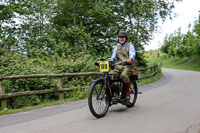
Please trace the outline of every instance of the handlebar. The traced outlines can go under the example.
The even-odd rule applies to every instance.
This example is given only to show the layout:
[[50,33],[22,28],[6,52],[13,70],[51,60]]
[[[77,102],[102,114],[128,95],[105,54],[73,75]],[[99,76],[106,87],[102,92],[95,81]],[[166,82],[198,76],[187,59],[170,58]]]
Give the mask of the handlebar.
[[115,63],[112,65],[118,65],[127,63],[127,61],[123,61]]
[[[127,62],[128,61],[123,61],[115,63],[113,62],[115,61],[109,61],[114,63],[110,64],[113,66],[122,64],[126,64]],[[95,63],[95,66],[99,66],[100,61],[99,61]]]

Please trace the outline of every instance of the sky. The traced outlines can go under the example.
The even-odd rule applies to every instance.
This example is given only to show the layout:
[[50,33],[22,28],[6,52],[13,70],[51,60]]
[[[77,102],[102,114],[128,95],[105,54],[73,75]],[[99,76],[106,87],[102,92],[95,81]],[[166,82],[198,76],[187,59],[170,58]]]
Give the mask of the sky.
[[159,33],[155,33],[154,35],[154,39],[152,40],[148,46],[145,46],[145,50],[147,51],[150,50],[154,50],[160,48],[160,47],[164,40],[165,35],[168,34],[174,33],[178,28],[181,28],[182,33],[186,34],[189,29],[188,30],[188,26],[189,24],[193,25],[190,27],[193,28],[194,22],[196,20],[197,20],[200,13],[200,0],[182,0],[184,1],[175,4],[175,8],[173,10],[173,14],[175,13],[177,14],[176,17],[173,17],[173,20],[167,19],[163,24],[159,24],[161,28],[159,29]]

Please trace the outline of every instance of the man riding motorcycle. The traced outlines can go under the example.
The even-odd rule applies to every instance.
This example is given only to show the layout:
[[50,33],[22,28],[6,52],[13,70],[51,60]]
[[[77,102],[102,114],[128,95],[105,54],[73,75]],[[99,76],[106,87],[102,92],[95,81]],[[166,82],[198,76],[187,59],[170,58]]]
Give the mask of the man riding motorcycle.
[[126,42],[128,41],[128,36],[127,32],[123,31],[120,31],[118,35],[118,39],[120,44],[114,48],[111,59],[118,61],[116,62],[126,61],[126,63],[122,65],[116,65],[114,69],[109,72],[109,74],[114,74],[121,73],[121,78],[123,82],[123,92],[122,99],[130,100],[130,93],[129,89],[130,87],[130,83],[129,74],[130,76],[135,66],[134,63],[134,61],[136,53],[134,46],[130,43]]

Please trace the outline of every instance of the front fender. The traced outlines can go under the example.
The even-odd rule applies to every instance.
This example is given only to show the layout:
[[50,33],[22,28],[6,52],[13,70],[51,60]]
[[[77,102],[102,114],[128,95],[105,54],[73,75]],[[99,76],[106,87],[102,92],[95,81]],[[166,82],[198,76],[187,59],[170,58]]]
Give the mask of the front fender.
[[104,81],[104,79],[102,78],[98,78],[94,80],[93,83],[95,83],[101,81],[101,80]]

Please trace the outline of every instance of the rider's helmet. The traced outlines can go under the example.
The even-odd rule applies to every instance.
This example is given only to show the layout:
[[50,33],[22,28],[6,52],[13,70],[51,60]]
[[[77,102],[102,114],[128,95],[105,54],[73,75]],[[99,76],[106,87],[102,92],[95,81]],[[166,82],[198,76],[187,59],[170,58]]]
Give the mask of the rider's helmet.
[[120,31],[118,35],[118,37],[126,37],[126,40],[128,40],[128,33],[125,31]]

